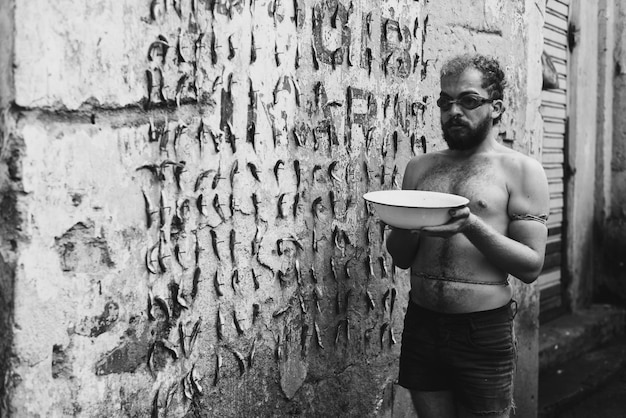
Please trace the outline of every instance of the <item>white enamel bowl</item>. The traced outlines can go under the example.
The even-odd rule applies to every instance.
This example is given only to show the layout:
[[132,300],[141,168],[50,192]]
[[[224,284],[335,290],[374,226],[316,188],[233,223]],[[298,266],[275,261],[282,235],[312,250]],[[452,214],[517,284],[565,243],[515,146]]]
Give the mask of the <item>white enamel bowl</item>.
[[466,206],[469,202],[468,198],[457,195],[436,192],[413,190],[384,190],[366,193],[363,198],[372,204],[378,217],[386,224],[403,229],[417,229],[428,226],[435,226],[445,224],[450,219],[449,210],[453,208]]

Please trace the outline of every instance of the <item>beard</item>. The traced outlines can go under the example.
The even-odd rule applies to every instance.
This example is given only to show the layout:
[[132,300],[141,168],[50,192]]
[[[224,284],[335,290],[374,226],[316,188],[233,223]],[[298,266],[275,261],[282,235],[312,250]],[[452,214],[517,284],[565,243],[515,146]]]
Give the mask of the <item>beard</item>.
[[486,139],[493,122],[491,118],[486,118],[482,121],[475,128],[471,128],[469,124],[459,119],[455,119],[453,118],[446,123],[442,123],[443,136],[450,150],[469,150],[474,148],[481,144]]

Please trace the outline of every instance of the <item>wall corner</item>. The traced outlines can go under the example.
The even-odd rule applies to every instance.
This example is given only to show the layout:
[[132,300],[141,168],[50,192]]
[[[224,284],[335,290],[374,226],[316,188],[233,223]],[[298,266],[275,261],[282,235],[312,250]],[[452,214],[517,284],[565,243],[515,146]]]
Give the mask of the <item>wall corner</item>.
[[0,39],[3,39],[0,43],[0,57],[3,57],[0,61],[0,110],[6,109],[13,102],[15,94],[14,93],[13,67],[14,61],[14,47],[15,31],[14,14],[15,0],[2,0],[0,3]]

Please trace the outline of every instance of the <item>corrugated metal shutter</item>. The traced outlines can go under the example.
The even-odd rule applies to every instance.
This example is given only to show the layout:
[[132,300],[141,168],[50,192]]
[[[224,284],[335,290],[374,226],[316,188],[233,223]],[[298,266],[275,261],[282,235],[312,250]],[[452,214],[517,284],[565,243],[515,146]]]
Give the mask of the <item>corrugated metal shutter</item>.
[[541,111],[544,123],[542,154],[542,162],[548,178],[550,195],[550,211],[548,225],[549,232],[544,269],[538,280],[540,292],[540,318],[542,322],[557,315],[564,310],[562,299],[562,277],[563,247],[565,188],[565,157],[568,119],[567,104],[568,70],[568,21],[570,0],[547,0],[544,33],[544,50],[550,57],[558,74],[558,88],[543,91]]

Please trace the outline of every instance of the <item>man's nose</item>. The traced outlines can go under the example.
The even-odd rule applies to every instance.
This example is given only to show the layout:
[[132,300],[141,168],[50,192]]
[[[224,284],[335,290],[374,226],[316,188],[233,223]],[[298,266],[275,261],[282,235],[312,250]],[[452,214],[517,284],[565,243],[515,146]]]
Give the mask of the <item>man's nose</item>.
[[449,115],[454,116],[463,114],[463,110],[461,106],[458,103],[454,102],[453,102],[447,112]]

